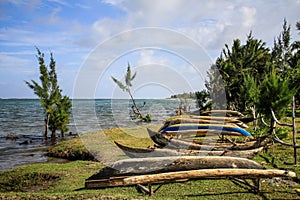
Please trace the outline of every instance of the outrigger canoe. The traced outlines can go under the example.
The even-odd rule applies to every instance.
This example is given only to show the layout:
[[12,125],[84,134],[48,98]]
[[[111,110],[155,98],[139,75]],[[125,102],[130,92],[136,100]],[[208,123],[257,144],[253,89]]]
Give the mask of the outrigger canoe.
[[234,125],[229,125],[211,124],[176,124],[167,127],[161,131],[161,134],[165,134],[169,132],[180,131],[181,131],[182,134],[185,131],[192,131],[205,130],[212,131],[210,130],[219,131],[219,133],[220,133],[224,131],[230,133],[235,133],[238,135],[250,137],[254,137],[251,134],[244,129]]
[[204,119],[200,119],[184,117],[174,117],[165,120],[164,124],[160,130],[162,130],[171,125],[184,123],[185,124],[191,123],[206,124],[221,124],[219,125],[228,124],[233,124],[238,126],[242,128],[248,128],[248,126],[244,123],[238,120],[234,120],[226,121],[218,120]]
[[248,158],[252,158],[257,154],[263,150],[263,147],[258,148],[249,150],[215,150],[211,151],[205,150],[199,150],[175,149],[171,149],[163,148],[165,149],[149,148],[135,148],[126,146],[119,143],[115,141],[115,143],[128,157],[133,158],[141,158],[154,157],[185,156],[228,156],[235,157]]
[[254,169],[264,169],[264,167],[256,162],[245,158],[222,156],[174,156],[170,157],[161,157],[139,158],[131,158],[117,161],[108,166],[101,169],[98,173],[89,178],[92,179],[109,178],[115,176],[128,176],[146,174],[151,174],[167,172],[171,172],[188,170],[207,169],[225,168]]
[[158,132],[152,131],[151,129],[147,129],[149,136],[156,145],[162,148],[167,147],[173,149],[178,149],[180,148],[198,150],[226,150],[224,149],[233,150],[247,150],[256,148],[263,147],[271,140],[271,136],[258,138],[257,137],[255,141],[246,142],[242,143],[213,143],[212,145],[204,144],[199,144],[173,138],[167,138],[163,135]]

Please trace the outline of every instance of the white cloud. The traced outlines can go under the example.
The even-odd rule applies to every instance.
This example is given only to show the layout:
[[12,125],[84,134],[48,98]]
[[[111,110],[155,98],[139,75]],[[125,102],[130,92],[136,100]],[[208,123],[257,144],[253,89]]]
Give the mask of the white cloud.
[[19,74],[25,73],[28,74],[33,74],[34,72],[34,70],[30,69],[28,66],[32,65],[32,61],[27,59],[21,58],[16,56],[6,55],[0,54],[0,70],[3,74],[7,72]]
[[140,57],[136,64],[137,66],[144,65],[154,64],[165,65],[169,65],[170,63],[170,61],[166,58],[168,57],[162,56],[154,56],[154,51],[152,50],[142,50],[140,53]]
[[[187,1],[177,0],[161,1],[157,0],[151,1],[125,1],[116,1],[110,0],[109,3],[122,9],[127,12],[127,17],[120,20],[132,27],[137,27],[150,26],[171,28],[182,31],[195,39],[207,48],[218,48],[223,47],[225,43],[229,43],[236,38],[245,39],[247,34],[252,30],[255,35],[263,36],[268,35],[262,39],[270,38],[267,44],[272,45],[273,38],[278,35],[281,29],[281,25],[284,17],[291,18],[291,23],[294,24],[296,16],[300,7],[296,1],[274,1],[270,2],[262,1],[216,1],[212,0],[204,3],[196,0]],[[272,31],[276,28],[277,31]]]
[[[300,20],[299,15],[300,5],[299,0],[277,0],[271,1],[247,0],[243,1],[215,0],[204,1],[192,0],[187,1],[183,0],[107,0],[97,3],[95,7],[90,6],[89,2],[85,3],[77,1],[72,4],[64,0],[33,1],[23,0],[10,0],[3,4],[12,5],[19,9],[25,10],[23,14],[29,14],[23,18],[26,23],[13,19],[14,15],[5,10],[5,14],[0,14],[1,22],[5,23],[0,30],[1,57],[2,61],[1,66],[4,67],[3,60],[9,66],[26,64],[26,60],[34,60],[30,52],[36,45],[42,49],[53,51],[63,66],[70,70],[78,69],[80,64],[91,49],[96,47],[106,41],[111,41],[109,45],[102,47],[101,58],[91,59],[90,64],[97,70],[116,57],[127,51],[131,51],[140,47],[150,46],[172,51],[179,57],[183,55],[189,60],[196,60],[198,67],[202,69],[204,64],[197,57],[199,53],[193,51],[193,42],[188,43],[171,35],[143,33],[145,38],[141,34],[132,40],[131,33],[138,28],[149,27],[165,28],[180,32],[198,43],[204,50],[197,50],[208,52],[210,57],[217,58],[226,43],[230,45],[234,39],[239,38],[244,42],[251,29],[255,38],[261,39],[269,45],[273,46],[273,40],[282,30],[283,19],[286,18],[292,27],[292,38],[296,39],[300,38],[295,29],[295,23]],[[187,64],[179,63],[169,57],[157,54],[155,48],[141,51],[134,66],[156,64],[164,66],[172,66],[180,73],[192,74],[195,68]],[[122,15],[116,15],[103,11],[97,20],[95,13],[87,21],[77,18],[77,12],[96,12],[96,6],[105,3],[110,4],[111,10],[122,10]],[[5,20],[13,22],[10,26]],[[76,17],[70,19],[70,13]],[[30,59],[25,59],[25,56],[31,56]],[[111,40],[116,36],[119,40]],[[68,71],[62,73],[67,75]],[[121,33],[122,37],[117,37]],[[201,55],[206,54],[201,51]],[[81,16],[90,16],[86,14]],[[32,15],[32,18],[27,17]]]
[[244,6],[240,8],[240,10],[242,14],[243,18],[243,26],[246,28],[251,29],[251,28],[255,23],[255,19],[256,9],[252,7],[248,7]]

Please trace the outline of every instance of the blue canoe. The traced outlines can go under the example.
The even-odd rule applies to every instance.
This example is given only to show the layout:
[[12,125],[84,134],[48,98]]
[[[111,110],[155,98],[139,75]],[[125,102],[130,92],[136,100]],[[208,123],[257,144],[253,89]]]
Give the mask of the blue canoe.
[[229,125],[211,124],[176,124],[167,127],[161,131],[161,134],[166,134],[167,132],[174,131],[183,131],[188,130],[186,131],[195,130],[211,130],[222,131],[235,132],[239,133],[244,136],[252,137],[252,136],[249,132],[242,128],[235,126]]

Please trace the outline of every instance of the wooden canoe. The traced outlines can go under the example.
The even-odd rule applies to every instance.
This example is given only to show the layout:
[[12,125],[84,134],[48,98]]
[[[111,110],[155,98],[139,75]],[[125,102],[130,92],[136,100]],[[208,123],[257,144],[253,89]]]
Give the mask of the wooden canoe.
[[228,156],[246,158],[252,158],[257,154],[263,150],[263,147],[258,148],[249,150],[216,150],[212,151],[202,150],[194,150],[178,149],[180,150],[173,149],[169,149],[163,148],[165,149],[149,148],[135,148],[126,146],[119,143],[115,141],[115,143],[128,157],[133,158],[139,158],[154,157],[175,156]]
[[228,110],[210,110],[208,111],[202,111],[201,114],[204,115],[223,115],[243,117],[244,115],[238,111]]
[[[289,171],[284,170],[268,169],[200,169],[198,170],[188,170],[176,172],[168,172],[156,174],[141,175],[129,176],[122,176],[106,178],[98,179],[94,179],[90,178],[85,181],[85,188],[94,189],[111,187],[128,186],[142,184],[162,184],[176,182],[183,182],[191,180],[203,179],[208,178],[224,178],[255,179],[266,178],[281,177],[296,178],[296,173]],[[151,195],[153,191],[148,191],[148,194]]]
[[243,136],[241,133],[233,131],[216,130],[208,129],[193,129],[189,130],[189,129],[187,130],[167,131],[166,130],[165,134],[170,137],[170,136],[172,137],[179,138],[189,136],[196,137],[200,137],[217,136],[221,135],[232,136]]
[[233,150],[247,150],[262,147],[266,145],[271,139],[271,136],[267,137],[258,138],[254,141],[247,142],[243,143],[235,143],[237,144],[229,143],[214,143],[211,145],[199,144],[182,140],[172,138],[170,139],[167,138],[163,135],[150,129],[147,129],[149,135],[153,142],[157,145],[163,148],[164,147],[176,149],[182,149],[203,150],[215,150],[219,149],[224,150],[224,149]]
[[139,158],[133,158],[120,160],[115,162],[108,166],[103,168],[97,173],[90,177],[89,179],[102,179],[121,176],[127,176],[140,175],[161,173],[170,172],[175,172],[188,170],[209,169],[225,168],[236,169],[264,169],[264,167],[256,162],[252,160],[244,158],[233,157],[223,156],[181,156],[177,157],[173,156],[171,157],[161,157]]
[[227,122],[232,123],[230,122],[235,122],[235,121],[239,122],[241,120],[237,120],[239,119],[235,117],[230,117],[214,116],[203,116],[193,115],[188,116],[192,119],[210,120],[220,121]]
[[229,125],[211,124],[176,124],[168,127],[161,131],[161,134],[164,134],[169,131],[182,131],[187,130],[185,131],[194,130],[213,130],[218,131],[221,133],[222,131],[229,132],[233,132],[240,133],[242,136],[253,137],[251,134],[244,129],[239,127],[235,125]]
[[162,130],[172,125],[177,124],[185,123],[185,124],[189,123],[208,124],[226,124],[224,125],[230,124],[228,125],[234,124],[242,128],[248,128],[248,126],[244,123],[238,120],[226,121],[228,122],[216,120],[204,119],[196,119],[185,117],[175,117],[177,118],[172,118],[165,120],[165,122],[161,129],[159,130]]

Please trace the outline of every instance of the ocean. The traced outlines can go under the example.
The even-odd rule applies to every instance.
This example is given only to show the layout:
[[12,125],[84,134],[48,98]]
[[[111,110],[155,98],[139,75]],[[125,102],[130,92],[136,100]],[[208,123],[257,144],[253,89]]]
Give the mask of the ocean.
[[[50,144],[45,142],[44,135],[44,124],[43,111],[38,99],[0,99],[0,171],[8,170],[17,166],[31,163],[44,162],[52,162],[45,154],[47,149]],[[73,107],[69,126],[69,130],[72,135],[81,134],[94,130],[100,130],[117,127],[131,127],[143,124],[135,120],[131,120],[130,115],[131,106],[132,104],[130,100],[120,99],[98,99],[94,100],[72,100]],[[179,106],[180,100],[156,99],[138,99],[136,101],[139,106],[143,107],[141,110],[144,115],[148,113],[152,116],[152,123],[161,124],[165,118],[175,115],[175,111]],[[195,102],[190,102],[192,109],[194,108]],[[16,139],[10,139],[11,136]],[[65,135],[71,135],[67,133]]]

